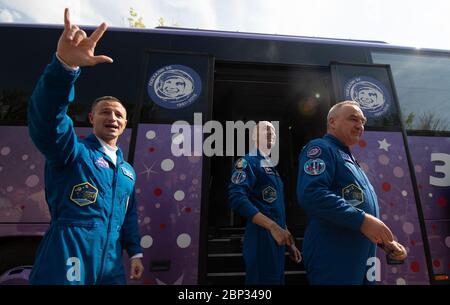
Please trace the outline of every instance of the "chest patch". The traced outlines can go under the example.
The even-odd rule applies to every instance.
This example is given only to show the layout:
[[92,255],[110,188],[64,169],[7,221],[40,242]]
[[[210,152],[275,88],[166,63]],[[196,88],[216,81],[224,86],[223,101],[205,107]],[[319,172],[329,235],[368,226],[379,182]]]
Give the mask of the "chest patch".
[[326,166],[325,162],[321,159],[317,158],[315,159],[310,159],[305,163],[304,168],[306,174],[314,176],[322,174],[325,170]]
[[98,192],[97,188],[96,188],[88,182],[84,182],[73,187],[70,197],[70,200],[74,202],[80,206],[84,206],[90,204],[95,203],[97,198]]
[[96,158],[95,163],[96,165],[102,168],[109,168],[109,163],[102,157],[101,157],[97,159]]
[[271,186],[267,186],[267,187],[263,189],[262,194],[263,200],[269,203],[270,203],[274,202],[277,198],[277,193],[275,189]]
[[123,166],[121,168],[124,175],[128,177],[133,180],[134,180],[134,176],[132,171],[128,169]]
[[353,206],[356,206],[364,202],[364,194],[361,188],[354,184],[350,184],[342,189],[342,196],[347,202]]
[[246,173],[243,171],[239,170],[235,170],[232,175],[231,178],[232,183],[236,184],[240,184],[246,180]]

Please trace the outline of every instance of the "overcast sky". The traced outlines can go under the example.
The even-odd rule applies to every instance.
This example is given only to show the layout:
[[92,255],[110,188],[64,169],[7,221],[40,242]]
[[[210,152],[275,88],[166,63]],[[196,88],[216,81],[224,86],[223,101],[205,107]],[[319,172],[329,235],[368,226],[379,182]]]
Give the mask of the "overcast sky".
[[152,28],[158,25],[158,19],[163,17],[166,25],[170,26],[175,24],[182,27],[234,31],[321,37],[372,40],[379,40],[397,45],[450,50],[450,0],[445,0],[311,0],[0,0],[0,22],[41,23],[63,23],[63,7],[70,7],[73,22],[78,24],[95,25],[105,21],[111,26],[128,27],[129,8],[133,7],[143,19],[146,26]]

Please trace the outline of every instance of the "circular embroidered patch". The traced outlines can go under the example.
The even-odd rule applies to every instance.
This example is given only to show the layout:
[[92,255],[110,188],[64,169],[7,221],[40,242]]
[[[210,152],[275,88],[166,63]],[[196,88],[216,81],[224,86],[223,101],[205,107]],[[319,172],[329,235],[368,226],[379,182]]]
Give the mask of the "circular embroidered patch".
[[305,173],[306,173],[309,175],[313,175],[313,176],[322,174],[325,170],[326,166],[325,162],[321,159],[315,158],[317,159],[310,159],[305,163],[304,168]]
[[307,157],[312,158],[316,158],[320,156],[321,154],[321,148],[317,146],[314,146],[310,148],[307,153]]
[[231,180],[234,184],[240,184],[245,181],[246,177],[246,173],[245,172],[240,170],[235,170],[232,175]]
[[235,163],[235,169],[240,170],[245,169],[247,166],[247,160],[243,159],[245,158],[242,158],[238,159]]

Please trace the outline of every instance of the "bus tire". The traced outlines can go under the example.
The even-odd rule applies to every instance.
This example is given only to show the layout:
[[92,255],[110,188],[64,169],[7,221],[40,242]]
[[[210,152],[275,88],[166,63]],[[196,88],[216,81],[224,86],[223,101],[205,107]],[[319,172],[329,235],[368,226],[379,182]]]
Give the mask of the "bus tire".
[[0,240],[0,285],[11,284],[15,285],[28,284],[28,280],[33,264],[36,252],[41,238],[24,237],[23,238],[9,239],[5,241]]

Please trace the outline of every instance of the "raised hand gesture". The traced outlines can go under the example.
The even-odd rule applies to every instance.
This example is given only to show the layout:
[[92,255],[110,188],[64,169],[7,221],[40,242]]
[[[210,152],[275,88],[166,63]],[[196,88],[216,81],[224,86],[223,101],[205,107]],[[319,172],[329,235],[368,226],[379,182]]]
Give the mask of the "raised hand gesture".
[[112,63],[113,61],[110,57],[103,55],[94,56],[95,46],[107,29],[106,23],[102,23],[91,35],[90,37],[87,37],[86,33],[77,26],[70,23],[69,8],[66,8],[64,14],[64,30],[58,42],[57,51],[58,57],[68,65],[73,68],[85,66],[93,66],[100,63]]

